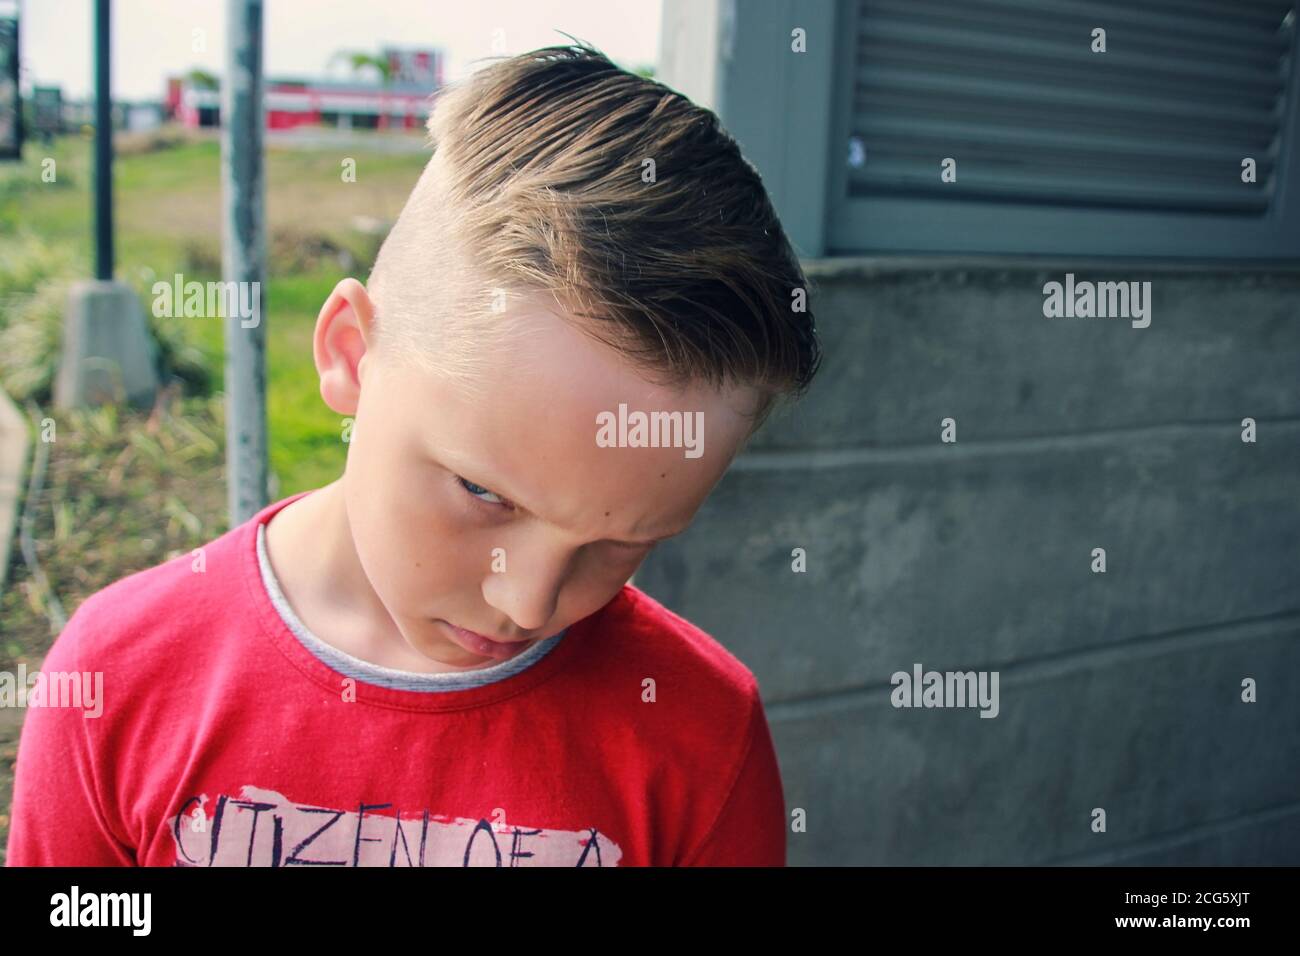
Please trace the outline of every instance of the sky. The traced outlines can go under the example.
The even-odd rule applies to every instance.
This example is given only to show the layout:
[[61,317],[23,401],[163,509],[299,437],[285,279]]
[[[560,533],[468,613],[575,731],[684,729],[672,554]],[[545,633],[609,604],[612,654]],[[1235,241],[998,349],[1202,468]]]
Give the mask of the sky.
[[[320,0],[264,0],[264,72],[269,76],[326,77],[345,78],[350,72],[342,61],[329,62],[342,49],[376,53],[383,46],[443,49],[446,81],[473,71],[475,58],[524,52],[539,47],[571,42],[559,30],[594,44],[620,65],[629,69],[657,63],[661,0]],[[112,86],[115,100],[162,99],[166,78],[198,67],[219,75],[224,72],[226,0],[113,0]],[[92,90],[92,35],[94,0],[20,0],[21,83],[25,91],[36,85],[61,85],[65,99],[88,98]],[[0,14],[15,5],[11,0],[0,0]]]

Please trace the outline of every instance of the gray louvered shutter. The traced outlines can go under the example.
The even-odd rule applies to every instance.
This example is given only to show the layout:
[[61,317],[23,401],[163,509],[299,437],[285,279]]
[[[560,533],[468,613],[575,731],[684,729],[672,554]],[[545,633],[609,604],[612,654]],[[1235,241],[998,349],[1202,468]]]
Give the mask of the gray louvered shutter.
[[[1274,193],[1296,15],[1292,0],[853,0],[856,8],[849,128],[848,198],[901,197],[1247,216],[1265,212]],[[940,181],[940,160],[955,158],[959,191]],[[1240,180],[1244,157],[1257,160],[1257,184],[1247,185]],[[1092,30],[1104,28],[1107,52],[1092,52]]]

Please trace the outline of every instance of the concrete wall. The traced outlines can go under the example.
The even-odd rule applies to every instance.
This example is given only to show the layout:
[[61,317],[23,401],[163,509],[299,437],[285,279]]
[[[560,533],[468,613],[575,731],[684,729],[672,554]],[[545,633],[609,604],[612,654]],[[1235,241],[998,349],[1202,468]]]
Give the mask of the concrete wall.
[[[806,810],[808,832],[789,834],[790,864],[1300,863],[1300,271],[1086,262],[921,259],[806,262],[827,360],[811,395],[796,412],[771,421],[716,489],[688,533],[659,547],[637,574],[636,584],[713,634],[754,670],[762,687],[783,771],[788,811]],[[1140,330],[1124,319],[1046,319],[1042,287],[1069,272],[1081,280],[1150,280],[1152,325]],[[998,671],[1000,713],[990,720],[974,709],[894,707],[890,675],[918,663],[927,671]],[[957,443],[940,442],[940,419],[956,419]],[[1258,421],[1256,444],[1240,439],[1245,417]],[[1092,549],[1106,548],[1106,573],[1093,573]],[[1240,700],[1246,677],[1258,683],[1256,704]],[[806,548],[806,573],[792,571],[793,548]],[[1093,832],[1093,808],[1106,810],[1106,832]]]

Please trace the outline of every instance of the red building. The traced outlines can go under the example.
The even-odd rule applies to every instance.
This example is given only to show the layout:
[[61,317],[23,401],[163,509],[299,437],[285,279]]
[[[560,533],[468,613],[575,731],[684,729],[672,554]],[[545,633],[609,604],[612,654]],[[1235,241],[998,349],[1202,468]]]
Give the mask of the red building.
[[[442,57],[438,51],[405,51],[385,50],[389,65],[389,81],[384,84],[360,81],[268,79],[265,85],[265,110],[268,129],[287,129],[305,125],[371,129],[418,129],[423,125],[431,105],[431,97],[442,84]],[[177,121],[188,127],[214,127],[219,125],[220,92],[183,79],[168,80],[167,110]]]

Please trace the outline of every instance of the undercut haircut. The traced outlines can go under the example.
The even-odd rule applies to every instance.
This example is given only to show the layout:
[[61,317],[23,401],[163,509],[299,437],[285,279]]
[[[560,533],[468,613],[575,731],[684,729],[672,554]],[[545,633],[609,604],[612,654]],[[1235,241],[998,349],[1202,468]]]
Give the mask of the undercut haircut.
[[509,341],[510,325],[501,312],[520,296],[542,296],[587,335],[618,351],[643,378],[675,388],[699,381],[714,388],[753,387],[761,397],[753,417],[755,430],[780,397],[803,397],[823,356],[809,303],[809,285],[757,172],[714,113],[658,82],[622,69],[593,47],[579,42],[497,60],[438,92],[427,124],[433,154],[380,251],[368,283],[380,353],[426,367],[469,389],[487,389],[477,359]]

